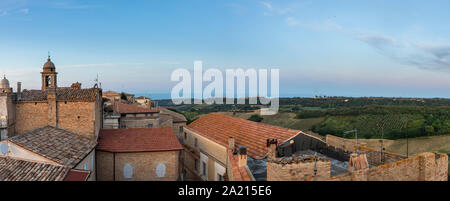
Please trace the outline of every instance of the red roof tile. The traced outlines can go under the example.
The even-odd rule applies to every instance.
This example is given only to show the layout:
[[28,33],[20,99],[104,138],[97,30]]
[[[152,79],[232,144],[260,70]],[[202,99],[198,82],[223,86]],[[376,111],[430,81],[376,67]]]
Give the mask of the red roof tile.
[[65,174],[70,171],[70,168],[64,166],[24,160],[6,157],[0,157],[0,181],[59,181],[63,180]]
[[158,113],[159,111],[159,109],[153,108],[155,109],[151,109],[141,106],[129,104],[127,104],[116,102],[115,104],[117,108],[117,103],[119,106],[119,112],[122,114],[131,114],[148,113]]
[[107,151],[112,152],[135,152],[158,151],[163,151],[182,150],[182,147],[177,138],[170,127],[164,127],[160,128],[138,128],[116,129],[104,129],[100,130],[99,139],[97,150]]
[[63,181],[86,181],[88,179],[90,172],[88,171],[79,170],[71,169],[67,174]]
[[228,140],[229,136],[234,136],[236,146],[246,146],[248,155],[256,159],[264,158],[267,152],[267,139],[278,139],[279,146],[287,140],[295,136],[301,132],[300,130],[294,130],[255,122],[216,113],[212,113],[204,116],[195,121],[187,126],[186,128],[195,132],[224,146],[228,147]]

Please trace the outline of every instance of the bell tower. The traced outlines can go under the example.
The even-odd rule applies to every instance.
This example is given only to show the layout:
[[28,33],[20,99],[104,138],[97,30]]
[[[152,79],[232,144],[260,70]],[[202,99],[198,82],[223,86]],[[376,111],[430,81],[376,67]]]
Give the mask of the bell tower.
[[56,90],[57,86],[57,72],[56,72],[54,63],[51,60],[49,54],[47,62],[44,64],[43,68],[43,72],[41,72],[42,78],[42,90],[46,90],[51,89]]

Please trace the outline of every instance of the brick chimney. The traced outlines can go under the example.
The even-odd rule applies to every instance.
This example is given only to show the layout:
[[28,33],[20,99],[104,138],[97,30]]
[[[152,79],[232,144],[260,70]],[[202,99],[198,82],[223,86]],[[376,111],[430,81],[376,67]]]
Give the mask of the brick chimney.
[[367,159],[366,154],[362,154],[352,153],[350,156],[349,160],[349,164],[348,169],[349,172],[368,168],[369,166]]
[[75,84],[74,82],[71,86],[71,89],[76,90],[80,90],[81,88],[81,83],[77,82]]
[[21,96],[21,82],[17,82],[17,99],[19,100]]
[[238,166],[241,167],[246,166],[247,164],[247,150],[245,146],[239,146]]
[[235,148],[235,140],[233,136],[229,136],[228,143],[229,146],[227,147],[230,149],[234,152]]
[[269,159],[273,159],[277,157],[277,139],[267,139],[267,158]]

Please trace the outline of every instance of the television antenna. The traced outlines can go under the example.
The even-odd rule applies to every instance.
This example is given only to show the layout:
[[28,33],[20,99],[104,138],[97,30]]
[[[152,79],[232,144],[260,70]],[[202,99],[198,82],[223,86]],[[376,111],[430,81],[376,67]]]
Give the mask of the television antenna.
[[377,126],[380,128],[381,132],[380,149],[380,162],[383,163],[384,161],[384,149],[385,151],[384,142],[384,133],[385,121],[384,121],[385,119],[384,118],[378,122]]
[[358,153],[358,141],[357,130],[355,127],[355,129],[343,132],[345,133],[343,134],[354,133],[355,133],[355,152]]

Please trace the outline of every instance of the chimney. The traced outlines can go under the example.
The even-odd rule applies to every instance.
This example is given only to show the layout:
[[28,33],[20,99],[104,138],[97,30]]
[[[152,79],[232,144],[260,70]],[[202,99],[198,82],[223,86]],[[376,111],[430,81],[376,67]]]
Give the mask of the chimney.
[[20,99],[21,95],[21,82],[17,82],[17,99]]
[[81,88],[81,83],[77,82],[75,84],[74,82],[71,86],[72,89],[75,90],[80,90]]
[[358,170],[368,168],[369,166],[367,159],[366,154],[362,154],[352,153],[350,156],[349,160],[348,169],[349,172]]
[[114,98],[112,101],[112,104],[113,114],[116,113],[116,102]]
[[277,157],[277,139],[267,139],[267,158],[269,159],[273,159]]
[[238,166],[241,167],[243,167],[247,165],[247,150],[245,146],[239,146]]
[[235,147],[235,141],[233,137],[234,136],[229,136],[228,143],[229,144],[228,148],[232,150],[234,153]]

